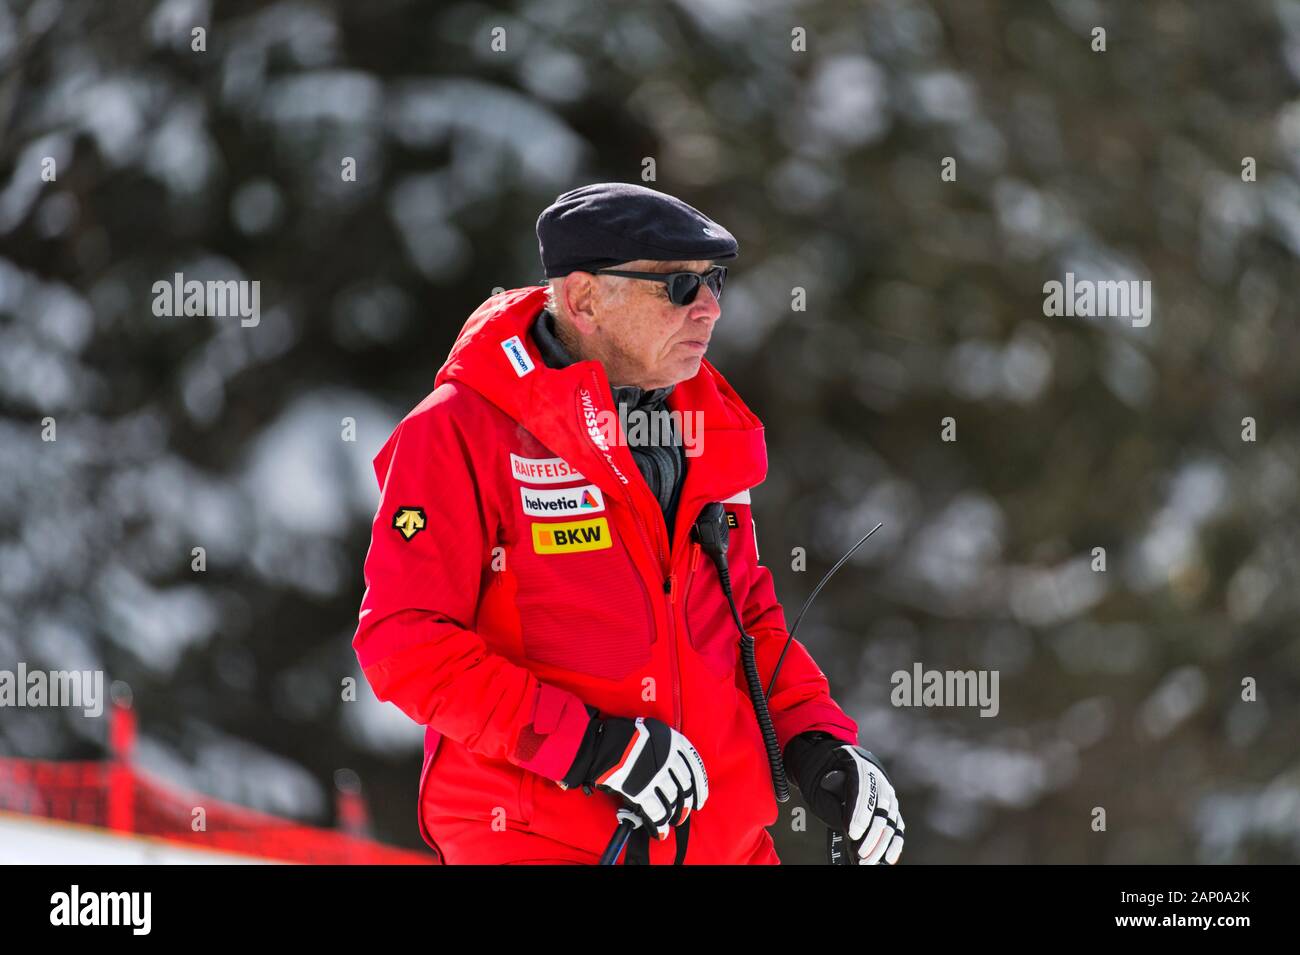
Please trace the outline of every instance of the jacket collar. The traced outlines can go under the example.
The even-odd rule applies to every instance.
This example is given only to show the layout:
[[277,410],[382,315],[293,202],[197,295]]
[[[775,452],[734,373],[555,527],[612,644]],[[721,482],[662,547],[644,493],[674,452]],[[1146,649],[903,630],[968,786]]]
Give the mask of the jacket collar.
[[[556,334],[553,314],[544,308],[531,327],[543,359],[550,368],[564,368],[578,361]],[[647,390],[635,385],[612,386],[613,399],[617,405],[626,405],[629,411],[640,408],[652,408],[660,404],[674,389],[675,384]]]
[[[594,436],[588,428],[596,414],[618,415],[603,366],[592,360],[576,361],[563,368],[548,367],[529,329],[546,302],[546,286],[533,286],[506,291],[487,300],[469,317],[435,379],[435,386],[454,380],[472,388],[586,476],[588,480],[618,498],[629,492],[643,513],[661,513],[656,500],[641,477],[625,441],[600,446],[599,428]],[[762,424],[718,371],[705,358],[696,376],[673,387],[665,402],[669,410],[696,415],[703,428],[695,434],[700,452],[688,462],[673,540],[679,540],[703,503],[724,499],[760,483],[766,477],[767,461]],[[506,348],[522,349],[531,367],[525,372]]]

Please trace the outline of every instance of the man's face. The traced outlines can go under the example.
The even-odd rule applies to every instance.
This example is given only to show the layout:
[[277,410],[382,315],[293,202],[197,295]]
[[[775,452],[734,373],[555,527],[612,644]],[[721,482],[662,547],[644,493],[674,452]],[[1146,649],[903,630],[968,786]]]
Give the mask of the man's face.
[[[717,299],[707,286],[701,285],[692,303],[675,306],[668,297],[667,286],[661,282],[597,274],[589,297],[579,294],[574,324],[583,339],[584,357],[600,359],[613,386],[633,384],[647,389],[661,387],[689,379],[697,374],[721,310]],[[687,270],[702,273],[713,265],[707,260],[667,262],[636,259],[613,267],[622,270],[664,273]]]

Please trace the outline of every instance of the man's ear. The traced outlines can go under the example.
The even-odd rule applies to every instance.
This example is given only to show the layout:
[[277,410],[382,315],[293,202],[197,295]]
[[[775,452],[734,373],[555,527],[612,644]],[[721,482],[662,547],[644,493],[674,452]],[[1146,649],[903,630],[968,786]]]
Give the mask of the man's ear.
[[598,306],[599,290],[596,283],[596,277],[590,273],[579,271],[574,271],[565,276],[561,286],[561,292],[567,316],[574,329],[583,335],[591,334],[598,327],[595,317]]

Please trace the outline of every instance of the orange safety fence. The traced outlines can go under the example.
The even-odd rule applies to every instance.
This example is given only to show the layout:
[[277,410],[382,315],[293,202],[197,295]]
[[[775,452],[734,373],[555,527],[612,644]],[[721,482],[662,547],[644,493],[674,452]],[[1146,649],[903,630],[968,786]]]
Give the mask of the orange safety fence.
[[217,800],[212,797],[166,785],[117,760],[102,762],[48,761],[0,758],[0,810],[159,838],[179,844],[259,857],[267,860],[315,864],[435,864],[432,854],[394,848],[347,833],[318,828]]

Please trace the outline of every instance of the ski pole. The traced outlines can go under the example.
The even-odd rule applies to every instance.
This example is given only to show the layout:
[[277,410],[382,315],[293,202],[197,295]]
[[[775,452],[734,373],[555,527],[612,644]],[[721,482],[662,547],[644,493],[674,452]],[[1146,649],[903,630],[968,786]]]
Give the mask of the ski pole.
[[616,814],[620,821],[612,836],[608,845],[600,859],[599,865],[616,865],[633,831],[642,825],[642,820],[634,811],[621,807]]
[[[840,831],[828,826],[826,847],[828,865],[856,865],[856,858],[846,832]],[[841,770],[834,770],[827,774],[821,785],[825,789],[842,798],[847,782],[847,774]]]

